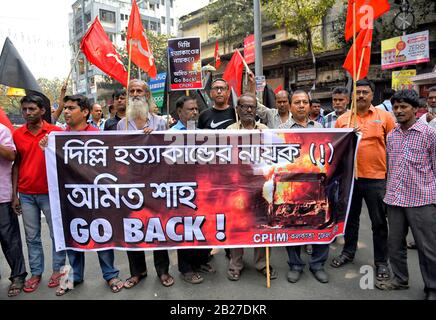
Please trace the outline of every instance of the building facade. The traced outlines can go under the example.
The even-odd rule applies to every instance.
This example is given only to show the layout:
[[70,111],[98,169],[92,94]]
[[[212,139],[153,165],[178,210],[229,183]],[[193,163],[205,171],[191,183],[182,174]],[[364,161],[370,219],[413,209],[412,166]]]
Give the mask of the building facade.
[[[323,20],[321,25],[315,26],[312,31],[323,49],[316,54],[316,69],[312,61],[312,57],[308,55],[304,56],[297,54],[297,37],[289,33],[283,28],[278,28],[267,22],[263,15],[262,28],[263,70],[267,83],[274,89],[280,86],[288,90],[304,89],[311,92],[312,97],[320,99],[324,106],[331,106],[331,90],[337,86],[347,86],[351,89],[352,83],[350,77],[342,67],[348,52],[349,46],[338,44],[334,35],[338,28],[343,28],[340,22],[340,18],[344,11],[344,2],[338,0]],[[214,52],[216,40],[220,43],[221,65],[215,76],[221,76],[234,51],[223,52],[222,39],[212,34],[213,27],[205,17],[206,11],[204,8],[179,18],[179,36],[200,36],[202,43],[202,54],[203,64],[214,64]],[[385,39],[376,36],[388,25],[392,24],[393,18],[399,11],[398,1],[391,1],[391,11],[378,20],[372,46],[371,64],[368,77],[376,83],[375,105],[381,101],[381,94],[384,88],[391,86],[392,76],[392,70],[381,70],[381,40]],[[417,74],[431,72],[436,62],[436,12],[431,11],[423,17],[415,10],[416,18],[413,31],[406,33],[429,30],[430,38],[430,62],[406,67],[417,69]],[[239,48],[243,54],[242,40],[234,44],[233,49]],[[401,35],[398,30],[394,30],[391,37]],[[254,70],[254,63],[251,67]]]
[[[131,0],[77,0],[72,6],[73,11],[70,15],[69,20],[69,40],[72,63],[77,53],[80,49],[80,43],[84,35],[97,16],[108,36],[117,48],[125,48],[126,44],[125,40],[125,36],[131,11]],[[158,34],[166,34],[168,35],[177,33],[177,22],[174,11],[174,4],[175,0],[137,0],[144,28]],[[80,52],[77,62],[73,67],[72,77],[73,85],[73,92],[85,95],[93,101],[97,101],[97,90],[100,90],[99,84],[104,82],[103,77],[104,73],[94,66],[89,64],[84,55]]]

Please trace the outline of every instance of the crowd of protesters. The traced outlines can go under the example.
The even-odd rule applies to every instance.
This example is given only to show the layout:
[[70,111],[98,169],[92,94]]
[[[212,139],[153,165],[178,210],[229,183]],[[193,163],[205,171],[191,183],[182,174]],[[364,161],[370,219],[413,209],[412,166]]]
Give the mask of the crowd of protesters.
[[[41,239],[41,211],[45,217],[52,241],[52,272],[47,286],[56,289],[56,295],[63,296],[84,281],[85,253],[71,250],[55,252],[44,152],[48,134],[53,131],[89,131],[120,130],[141,130],[146,134],[156,131],[198,129],[247,129],[254,130],[308,128],[315,130],[319,128],[342,128],[353,127],[362,136],[357,155],[357,173],[344,238],[345,242],[341,254],[331,259],[331,267],[338,268],[353,261],[357,253],[360,215],[364,199],[370,217],[374,251],[374,261],[377,288],[384,290],[408,289],[407,248],[406,236],[410,227],[416,245],[426,299],[436,300],[436,87],[430,87],[426,111],[416,117],[422,102],[414,90],[385,91],[383,103],[376,107],[372,104],[375,90],[374,83],[365,79],[357,82],[356,101],[356,115],[348,109],[351,99],[350,92],[344,87],[337,87],[331,92],[333,112],[323,115],[321,102],[311,98],[307,92],[299,90],[293,92],[279,91],[276,95],[276,108],[269,109],[256,100],[254,76],[249,74],[249,91],[239,97],[235,108],[228,104],[231,90],[225,79],[215,79],[212,83],[210,95],[214,105],[200,113],[195,98],[182,96],[176,103],[177,118],[170,129],[167,121],[156,113],[156,106],[147,84],[140,80],[132,80],[126,90],[115,90],[108,120],[102,116],[102,107],[98,104],[91,105],[86,97],[79,95],[65,96],[66,88],[62,88],[62,100],[58,109],[52,112],[53,125],[46,122],[42,118],[46,110],[40,97],[29,95],[21,99],[21,111],[26,124],[12,132],[0,123],[0,238],[3,251],[11,270],[8,297],[16,296],[23,291],[29,293],[37,290],[44,272],[44,254]],[[111,291],[116,293],[124,289],[131,289],[148,275],[144,251],[126,251],[131,276],[123,282],[115,265],[113,249],[97,252],[102,274]],[[210,261],[211,249],[177,249],[178,269],[186,283],[196,284],[205,281],[201,273],[214,273],[215,269]],[[310,252],[309,269],[320,283],[330,282],[324,267],[329,255],[329,245],[313,245]],[[301,246],[287,246],[289,270],[287,280],[291,283],[298,282],[306,264],[301,257]],[[169,273],[169,258],[167,250],[154,250],[153,254],[155,270],[163,286],[168,287],[174,284],[174,278]],[[232,281],[239,281],[244,267],[244,248],[233,248],[225,251],[229,261],[226,277]],[[277,278],[277,271],[266,263],[265,248],[254,248],[254,264],[259,273],[272,279]],[[25,259],[23,255],[18,215],[22,216],[31,276],[27,278]],[[72,282],[67,286],[59,284],[67,258],[73,272]],[[56,123],[63,111],[66,124]]]

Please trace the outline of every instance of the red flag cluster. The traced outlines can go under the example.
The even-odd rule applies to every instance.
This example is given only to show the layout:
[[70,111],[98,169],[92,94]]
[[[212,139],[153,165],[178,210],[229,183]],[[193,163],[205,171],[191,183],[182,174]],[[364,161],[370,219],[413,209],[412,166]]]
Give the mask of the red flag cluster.
[[[353,23],[355,23],[356,32],[358,35],[355,42],[349,51],[343,66],[352,76],[355,81],[366,77],[369,71],[371,52],[371,47],[373,31],[373,21],[390,10],[390,6],[388,0],[349,0],[345,29],[345,39],[348,40],[353,37]],[[355,46],[356,48],[356,74],[354,74],[353,65],[353,51]],[[354,11],[355,9],[356,21],[354,21]]]
[[238,49],[236,50],[227,66],[222,78],[228,82],[230,88],[233,88],[238,96],[240,96],[242,91],[242,77],[244,65],[242,56]]
[[[116,51],[112,43],[105,32],[97,17],[83,38],[80,47],[89,62],[93,64],[127,88],[128,83],[128,74],[123,64],[119,55]],[[132,0],[132,9],[129,21],[127,35],[127,51],[131,56],[131,60],[140,68],[147,72],[151,78],[155,78],[157,73],[154,57],[144,30],[141,21],[138,7],[135,0]]]

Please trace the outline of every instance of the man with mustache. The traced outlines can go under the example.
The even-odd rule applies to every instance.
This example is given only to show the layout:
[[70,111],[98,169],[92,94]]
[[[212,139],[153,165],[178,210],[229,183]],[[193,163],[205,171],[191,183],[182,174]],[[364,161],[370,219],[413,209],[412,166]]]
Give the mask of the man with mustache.
[[[268,127],[262,123],[256,122],[256,111],[258,103],[255,95],[250,93],[244,93],[238,99],[238,103],[236,109],[239,119],[239,121],[227,127],[227,129],[237,130],[244,129],[256,130],[257,129],[268,129]],[[228,279],[232,281],[238,281],[244,266],[243,260],[244,248],[232,248],[230,251],[230,256],[229,267],[227,274]],[[254,248],[254,260],[256,269],[262,274],[266,275],[266,248]],[[277,279],[277,271],[270,266],[270,279]]]
[[[291,96],[291,108],[290,108],[292,116],[287,122],[279,126],[280,129],[285,129],[322,128],[322,126],[319,122],[309,119],[309,116],[311,103],[309,95],[304,90],[296,90]],[[327,260],[329,252],[329,245],[315,244],[311,248],[312,250],[309,264],[310,266],[310,270],[315,278],[322,283],[328,283],[329,277],[324,268],[325,261]],[[287,275],[287,279],[290,283],[294,283],[298,282],[302,275],[305,263],[301,258],[301,246],[287,246],[286,248],[289,260],[288,262],[290,269]]]
[[[88,99],[82,95],[73,95],[64,97],[64,116],[67,126],[66,131],[76,132],[87,131],[98,133],[100,130],[91,125],[88,121],[91,111],[91,107]],[[101,270],[104,278],[113,293],[117,293],[121,291],[123,287],[123,282],[118,278],[119,274],[119,270],[114,267],[114,250],[102,250],[97,252],[98,257]],[[85,253],[83,252],[71,250],[67,250],[68,257],[73,271],[73,281],[74,285],[78,285],[84,282],[85,257]],[[62,287],[62,286],[57,289],[56,294],[58,296],[62,296],[71,291],[71,287]],[[47,142],[47,136],[40,143],[41,147],[45,146]]]
[[44,155],[39,146],[39,141],[52,131],[62,131],[62,129],[43,121],[43,115],[50,110],[45,110],[43,100],[39,96],[29,95],[22,98],[20,102],[22,115],[27,124],[14,131],[13,137],[17,152],[16,158],[13,167],[13,195],[12,208],[17,215],[22,215],[28,252],[29,262],[32,277],[26,281],[23,291],[30,293],[35,291],[39,287],[44,269],[44,254],[41,239],[41,210],[44,215],[49,228],[52,241],[52,267],[53,271],[48,284],[51,289],[58,286],[61,275],[60,268],[65,265],[66,255],[65,251],[55,252],[48,188],[45,159]]
[[435,129],[436,129],[436,86],[434,86],[429,89],[429,94],[427,98],[428,112],[423,115],[418,119],[422,121],[430,126]]
[[324,125],[325,128],[334,128],[336,122],[339,117],[347,111],[347,107],[349,102],[349,90],[345,87],[337,87],[333,89],[332,96],[332,103],[334,111],[325,116],[325,120]]
[[[291,118],[290,105],[290,99],[289,94],[286,90],[281,90],[275,95],[275,99],[276,109],[270,109],[263,105],[259,103],[257,110],[257,114],[262,120],[266,122],[268,128],[273,129],[277,129],[281,123],[285,123]],[[254,89],[253,92],[251,93],[255,93]]]
[[416,112],[419,105],[419,98],[415,90],[403,90],[395,93],[392,98],[393,110],[399,124],[387,136],[388,167],[387,189],[384,201],[387,205],[389,228],[389,255],[394,276],[392,280],[388,282],[375,283],[378,288],[384,290],[400,290],[409,288],[408,282],[409,278],[407,263],[407,252],[406,239],[409,225],[415,238],[421,272],[425,286],[426,300],[436,300],[436,240],[435,236],[436,224],[436,130],[416,119]]
[[[117,130],[121,131],[130,130],[142,130],[145,134],[149,134],[153,131],[163,131],[167,129],[166,123],[164,119],[150,112],[150,105],[146,102],[151,100],[151,93],[146,83],[141,80],[130,80],[128,87],[129,101],[126,115],[128,116],[120,120],[117,125]],[[125,281],[124,286],[127,289],[134,288],[141,280],[147,276],[147,268],[144,251],[127,251],[131,276]],[[163,286],[168,287],[174,284],[174,279],[169,273],[169,256],[167,250],[153,250],[154,263],[157,274]]]
[[339,117],[335,125],[336,128],[347,128],[351,118],[351,125],[355,122],[362,133],[362,137],[357,154],[357,178],[354,183],[354,188],[351,205],[344,236],[345,243],[341,254],[332,260],[331,266],[337,268],[353,261],[357,248],[361,209],[363,198],[367,206],[372,225],[374,254],[374,262],[376,269],[376,279],[382,281],[390,278],[388,259],[388,229],[386,217],[386,207],[383,201],[386,189],[386,138],[388,134],[395,126],[394,120],[389,112],[375,108],[372,104],[375,86],[371,81],[365,79],[357,81],[357,118],[349,111]]
[[112,96],[113,100],[113,107],[116,111],[115,116],[105,121],[104,128],[105,131],[110,130],[117,130],[117,125],[120,120],[125,117],[126,111],[126,91],[123,89],[117,89]]

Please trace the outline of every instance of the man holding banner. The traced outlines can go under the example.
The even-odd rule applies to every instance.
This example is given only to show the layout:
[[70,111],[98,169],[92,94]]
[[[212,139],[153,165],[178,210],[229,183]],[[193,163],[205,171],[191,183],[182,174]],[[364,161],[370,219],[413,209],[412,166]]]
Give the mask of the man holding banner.
[[[64,115],[67,126],[66,131],[76,132],[83,131],[99,132],[99,130],[87,122],[91,111],[91,107],[87,98],[81,95],[74,95],[64,97]],[[119,270],[114,267],[114,250],[102,250],[97,252],[100,265],[103,276],[107,283],[113,293],[117,293],[121,291],[123,287],[123,282],[118,278]],[[80,251],[67,250],[68,257],[73,271],[73,282],[74,286],[83,283],[84,279],[85,257],[85,253]],[[56,292],[56,296],[62,296],[72,290],[72,287],[64,287],[61,285]],[[47,137],[40,142],[41,147],[45,147],[47,143]]]
[[[229,126],[227,129],[234,130],[247,129],[251,130],[268,129],[266,125],[255,121],[256,117],[257,101],[256,96],[250,93],[246,93],[241,95],[238,99],[237,107],[236,108],[240,121]],[[228,279],[232,281],[238,281],[244,266],[243,260],[244,248],[232,248],[230,251],[230,259],[227,274]],[[254,260],[256,269],[265,276],[267,276],[266,267],[267,262],[266,259],[266,248],[262,247],[256,247],[254,250]],[[270,272],[270,279],[277,279],[277,271],[270,266],[269,268]]]
[[[130,130],[143,130],[147,135],[153,131],[161,131],[166,130],[166,123],[164,119],[150,112],[150,106],[147,101],[146,93],[149,91],[146,83],[141,80],[131,80],[128,87],[129,100],[126,118],[121,119],[117,126],[117,130],[121,131]],[[125,281],[124,286],[127,289],[134,288],[143,278],[147,276],[147,267],[145,259],[145,255],[143,251],[127,251],[131,276]],[[158,276],[163,286],[168,287],[174,285],[174,279],[169,273],[169,258],[167,250],[157,250],[153,252],[155,268]]]
[[45,158],[43,153],[38,144],[43,137],[53,131],[62,131],[62,129],[50,124],[43,120],[44,114],[50,111],[45,109],[43,99],[35,95],[27,95],[20,100],[22,116],[26,121],[25,125],[15,131],[13,135],[14,142],[17,149],[17,155],[13,168],[13,198],[12,207],[17,215],[22,215],[28,251],[29,263],[32,276],[26,282],[23,291],[30,293],[36,291],[39,285],[44,271],[44,253],[41,238],[41,210],[45,216],[49,228],[52,241],[52,267],[53,271],[48,284],[51,289],[59,286],[60,268],[65,265],[66,255],[65,251],[56,251],[54,242],[50,203],[49,199]]

